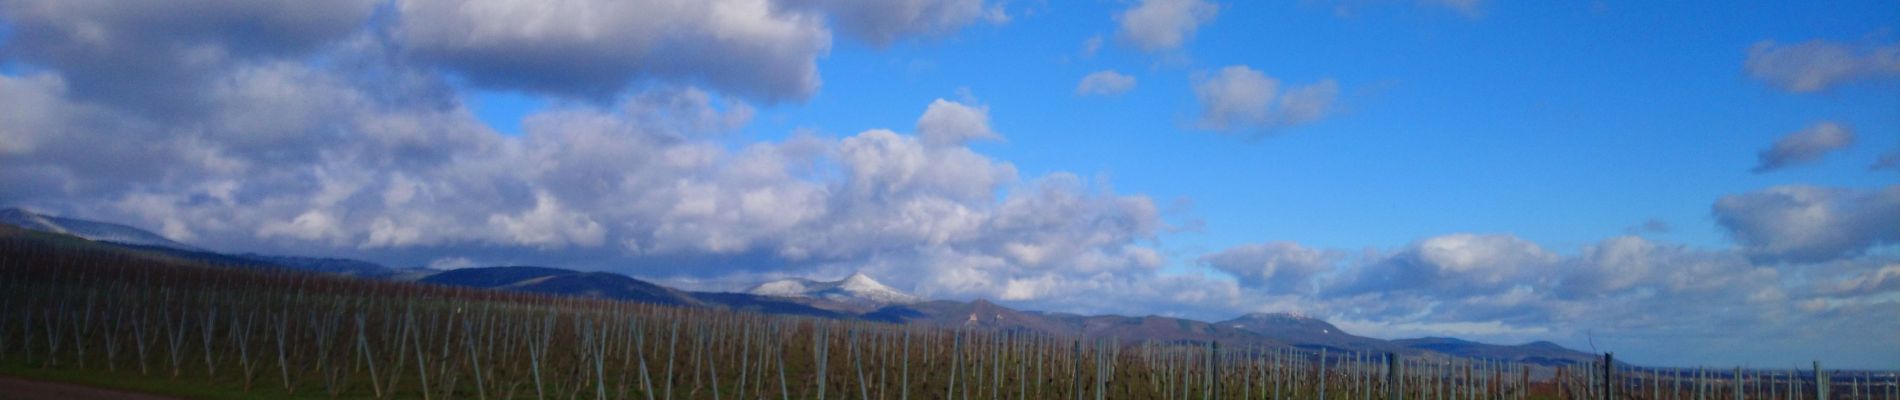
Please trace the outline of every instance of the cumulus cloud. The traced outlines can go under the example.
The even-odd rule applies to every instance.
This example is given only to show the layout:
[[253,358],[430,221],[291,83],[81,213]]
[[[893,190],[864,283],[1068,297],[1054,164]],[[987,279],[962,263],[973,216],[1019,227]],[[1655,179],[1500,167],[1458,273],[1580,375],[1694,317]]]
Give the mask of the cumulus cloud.
[[[37,67],[0,78],[0,186],[37,189],[0,191],[0,202],[157,228],[167,236],[231,250],[362,257],[412,266],[451,259],[508,260],[580,267],[618,266],[658,274],[702,275],[734,271],[809,272],[893,260],[886,276],[921,277],[917,265],[941,265],[1020,281],[1065,280],[1084,274],[1145,274],[1164,261],[1147,243],[1163,225],[1151,202],[1064,174],[1022,177],[1012,165],[965,148],[969,141],[998,139],[985,106],[940,100],[925,107],[913,134],[875,128],[841,138],[804,135],[736,146],[715,135],[747,125],[756,111],[742,99],[780,100],[806,97],[817,87],[815,61],[829,46],[832,6],[880,8],[894,4],[847,3],[801,8],[755,0],[536,3],[500,1],[453,2],[396,1],[387,20],[367,21],[375,3],[185,2],[164,10],[94,2],[5,2],[9,59]],[[592,99],[539,110],[523,118],[521,136],[500,136],[476,118],[450,82],[464,80],[479,85]],[[149,73],[101,68],[168,68],[187,65],[160,92],[190,94],[189,113],[155,113],[141,101],[101,101],[88,81]],[[904,25],[924,25],[878,35],[943,35],[966,23],[967,1],[903,3],[920,7]],[[970,296],[998,296],[1000,288],[920,285],[925,289]],[[1001,22],[1000,8],[985,7],[977,19]],[[256,20],[274,21],[269,30],[247,29]],[[1016,298],[1043,298],[1018,288]],[[86,28],[101,19],[116,25]]]
[[[1891,255],[1868,249],[1895,242],[1896,190],[1777,188],[1718,201],[1717,219],[1734,233],[1742,249],[1709,251],[1629,237],[1608,239],[1566,255],[1509,235],[1455,234],[1426,238],[1394,250],[1351,252],[1280,242],[1249,244],[1198,257],[1179,273],[1156,237],[1173,229],[1150,197],[1116,191],[1107,180],[1070,173],[1024,174],[1009,162],[971,150],[970,141],[1000,139],[984,105],[944,100],[923,104],[913,129],[863,129],[836,137],[797,132],[778,140],[748,141],[718,134],[743,128],[756,114],[744,99],[802,99],[817,85],[803,66],[830,45],[825,8],[765,7],[763,1],[651,2],[596,5],[579,1],[528,8],[519,3],[400,1],[388,21],[372,22],[358,3],[184,2],[176,13],[136,4],[0,0],[12,30],[5,57],[30,67],[0,77],[0,189],[0,203],[153,228],[170,237],[222,250],[367,258],[394,264],[453,268],[506,262],[603,269],[681,281],[742,281],[749,277],[835,275],[859,270],[933,298],[1004,300],[1024,308],[1090,313],[1153,313],[1218,320],[1243,311],[1300,311],[1350,323],[1362,333],[1467,332],[1488,340],[1595,329],[1600,333],[1654,332],[1650,339],[1729,337],[1738,326],[1800,326],[1869,337],[1900,328],[1892,319],[1863,318],[1892,308],[1896,271]],[[1330,112],[1337,86],[1328,81],[1289,90],[1260,72],[1240,67],[1244,90],[1218,93],[1220,115],[1236,128],[1317,120]],[[499,135],[480,121],[456,92],[460,81],[594,99],[560,104],[524,117],[520,136]],[[177,114],[136,93],[109,93],[131,72],[174,78],[149,92],[190,94]],[[262,19],[286,30],[253,37],[237,22]],[[1797,274],[1758,264],[1764,257],[1804,264]],[[953,28],[900,29],[895,35],[941,36]],[[118,56],[176,64],[118,65]],[[708,52],[674,59],[683,48]],[[1801,342],[1777,336],[1769,345]],[[599,51],[601,64],[582,62]]]
[[987,106],[974,107],[957,102],[938,99],[931,103],[916,124],[917,132],[926,144],[938,146],[958,146],[976,140],[996,140],[1002,137],[991,129]]
[[209,116],[183,124],[152,123],[132,112],[75,101],[59,75],[0,76],[0,113],[10,119],[0,130],[7,144],[0,153],[0,185],[39,189],[0,192],[0,201],[84,217],[163,227],[167,235],[230,250],[363,257],[413,265],[436,263],[443,257],[541,263],[586,268],[616,266],[641,275],[704,277],[733,273],[807,274],[859,268],[918,291],[958,298],[1005,298],[1043,305],[1092,288],[1143,286],[1166,260],[1150,243],[1166,227],[1154,202],[1064,173],[1025,177],[1012,165],[965,148],[967,141],[997,138],[985,108],[940,99],[924,107],[913,134],[875,128],[837,139],[806,134],[733,148],[697,132],[729,129],[750,117],[750,111],[689,86],[626,97],[610,107],[557,107],[524,117],[522,136],[503,136],[491,131],[455,100],[388,92],[428,86],[378,85],[350,79],[346,72],[295,63],[249,64],[199,88],[216,107]]
[[526,90],[602,100],[638,82],[663,81],[698,83],[724,91],[766,100],[796,100],[810,97],[820,85],[815,59],[829,51],[831,35],[820,14],[785,10],[765,0],[658,0],[638,2],[581,0],[553,2],[509,0],[399,0],[396,8],[401,17],[394,34],[405,50],[422,59],[465,76],[480,86]]
[[1751,77],[1782,90],[1799,93],[1816,92],[1859,80],[1890,77],[1900,75],[1900,44],[1873,46],[1858,46],[1818,39],[1794,44],[1785,44],[1770,40],[1757,42],[1748,49],[1744,69]]
[[205,83],[236,63],[300,56],[359,31],[377,3],[373,0],[352,0],[313,2],[286,0],[247,1],[239,0],[193,0],[158,3],[101,1],[13,0],[0,2],[0,15],[10,28],[7,46],[0,48],[0,57],[58,69],[75,100],[105,103],[137,111],[150,118],[192,113],[202,104],[190,88]]
[[561,248],[569,245],[591,247],[600,246],[604,240],[604,228],[586,214],[563,209],[558,199],[546,192],[536,193],[534,208],[516,214],[492,213],[488,220],[492,228],[500,232],[505,244],[534,246],[540,248]]
[[1750,256],[1763,260],[1801,262],[1823,261],[1858,255],[1875,246],[1900,242],[1900,185],[1869,189],[1835,188],[1808,186],[1779,186],[1759,191],[1722,197],[1713,205],[1713,213],[1716,219]]
[[341,201],[334,193],[353,187],[354,179],[375,170],[329,171],[297,168],[324,162],[393,169],[439,163],[452,154],[483,151],[493,145],[493,135],[464,108],[439,106],[430,102],[394,104],[359,90],[349,80],[290,62],[245,66],[194,90],[204,95],[206,104],[218,104],[191,121],[167,122],[143,117],[143,112],[82,102],[58,74],[46,73],[0,78],[7,88],[0,102],[28,105],[37,112],[0,127],[0,136],[24,140],[0,156],[12,167],[0,172],[10,182],[57,189],[46,192],[98,199],[112,198],[156,187],[192,193],[191,200],[204,204],[223,203],[256,195],[246,189],[298,189],[327,194],[310,199],[332,204]]
[[1220,7],[1216,4],[1203,0],[1142,0],[1116,16],[1119,25],[1116,34],[1119,39],[1143,51],[1156,52],[1179,48],[1192,38],[1201,25],[1211,22],[1218,14]]
[[1301,124],[1316,121],[1330,114],[1334,109],[1338,91],[1338,83],[1329,79],[1306,85],[1282,89],[1280,80],[1246,66],[1227,66],[1212,75],[1196,77],[1193,88],[1202,110],[1196,124],[1197,128],[1220,131],[1257,130]]
[[656,127],[661,131],[691,134],[722,133],[738,129],[751,121],[757,111],[752,106],[734,99],[717,97],[713,94],[695,87],[678,88],[659,88],[642,92],[633,96],[622,108],[630,118],[641,124]]
[[77,100],[106,102],[142,112],[148,117],[195,118],[194,111],[207,108],[192,89],[247,62],[297,59],[356,39],[385,40],[380,30],[386,24],[398,53],[391,58],[442,68],[484,87],[524,90],[607,102],[624,90],[654,84],[687,84],[762,101],[802,100],[811,97],[821,84],[815,61],[830,50],[833,28],[879,46],[908,37],[942,37],[981,20],[998,23],[1008,20],[1001,7],[980,0],[818,1],[781,3],[765,0],[646,0],[640,1],[396,0],[387,20],[370,21],[382,0],[352,0],[319,2],[198,0],[153,4],[92,1],[11,0],[0,4],[10,30],[9,41],[0,57],[58,69]]
[[1819,122],[1799,131],[1790,134],[1779,139],[1769,148],[1758,153],[1758,164],[1752,171],[1756,173],[1764,173],[1797,165],[1815,162],[1828,153],[1847,147],[1854,142],[1855,136],[1851,128],[1841,124],[1832,122]]
[[1104,70],[1088,74],[1082,78],[1075,90],[1075,94],[1085,96],[1091,95],[1104,96],[1114,96],[1132,90],[1136,85],[1136,78],[1113,70]]
[[1760,280],[1773,281],[1772,269],[1756,267],[1740,254],[1731,252],[1698,250],[1679,245],[1660,243],[1634,236],[1610,238],[1584,248],[1578,256],[1565,260],[1559,280],[1555,287],[1556,293],[1567,298],[1587,299],[1639,293],[1647,290],[1646,295],[1693,295],[1730,289],[1736,286],[1761,285]]
[[1398,292],[1409,291],[1443,293],[1492,294],[1507,290],[1516,285],[1526,283],[1525,279],[1542,276],[1555,267],[1557,256],[1530,242],[1508,235],[1453,234],[1423,239],[1378,262],[1358,266],[1331,283],[1327,296],[1347,296],[1372,292]]
[[1265,125],[1271,122],[1272,101],[1279,91],[1279,80],[1267,77],[1264,73],[1244,66],[1228,66],[1213,76],[1200,79],[1194,86],[1195,93],[1203,108],[1199,125],[1209,129],[1228,129],[1241,125]]
[[1334,264],[1342,258],[1340,253],[1308,248],[1292,242],[1277,241],[1241,245],[1200,257],[1199,262],[1235,276],[1246,286],[1265,288],[1273,292],[1311,292],[1311,279],[1322,273],[1330,272]]
[[[837,162],[851,179],[840,186],[848,194],[868,201],[923,195],[940,196],[958,203],[982,199],[990,195],[1002,185],[1017,179],[1014,165],[991,160],[962,147],[951,147],[931,145],[915,137],[879,129],[867,131],[840,141],[833,150]],[[962,204],[940,204],[950,208]],[[933,204],[913,204],[918,208]]]

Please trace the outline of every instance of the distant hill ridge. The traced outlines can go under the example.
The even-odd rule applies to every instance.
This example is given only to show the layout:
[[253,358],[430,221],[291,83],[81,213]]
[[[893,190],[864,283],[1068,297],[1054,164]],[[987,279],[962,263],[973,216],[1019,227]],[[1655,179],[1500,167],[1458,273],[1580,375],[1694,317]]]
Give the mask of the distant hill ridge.
[[48,232],[66,234],[96,241],[145,246],[162,247],[183,250],[202,251],[202,249],[179,243],[152,232],[129,226],[117,224],[44,215],[19,208],[0,209],[0,222],[27,229]]
[[442,271],[418,268],[396,269],[365,261],[347,259],[216,253],[166,239],[162,236],[130,226],[43,215],[16,208],[0,210],[0,225],[80,238],[112,247],[241,268],[279,268],[373,279],[410,280],[418,283],[609,299],[687,307],[715,307],[771,314],[860,319],[896,323],[1041,332],[1052,334],[1115,338],[1126,341],[1219,341],[1242,345],[1292,346],[1340,351],[1425,355],[1434,354],[1551,365],[1591,360],[1595,356],[1544,341],[1515,345],[1495,345],[1441,337],[1389,340],[1356,336],[1320,319],[1293,313],[1252,313],[1216,323],[1161,316],[1082,315],[1015,310],[981,299],[969,302],[926,300],[884,285],[866,274],[856,273],[834,282],[795,278],[764,282],[741,293],[689,292],[610,272],[594,272],[535,266],[508,266],[465,268]]

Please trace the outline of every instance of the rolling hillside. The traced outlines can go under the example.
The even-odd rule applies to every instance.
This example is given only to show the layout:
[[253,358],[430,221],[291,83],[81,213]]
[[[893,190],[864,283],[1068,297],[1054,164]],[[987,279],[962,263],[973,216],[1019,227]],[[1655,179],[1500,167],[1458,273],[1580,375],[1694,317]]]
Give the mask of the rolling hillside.
[[0,222],[37,233],[33,236],[67,245],[53,247],[66,251],[114,251],[238,268],[284,269],[368,279],[615,300],[670,306],[740,310],[766,314],[795,315],[957,328],[975,328],[1108,338],[1124,341],[1197,342],[1218,341],[1235,345],[1286,346],[1351,352],[1449,356],[1510,361],[1540,365],[1558,365],[1590,360],[1593,355],[1544,342],[1515,345],[1488,344],[1449,338],[1385,340],[1354,335],[1320,319],[1291,314],[1249,314],[1225,321],[1211,322],[1161,316],[1080,315],[1017,310],[980,299],[968,302],[920,299],[858,273],[837,281],[790,279],[760,283],[744,293],[688,292],[615,273],[534,266],[475,267],[441,271],[418,268],[396,269],[365,261],[347,259],[218,253],[167,240],[161,236],[130,226],[41,215],[12,209],[0,212]]

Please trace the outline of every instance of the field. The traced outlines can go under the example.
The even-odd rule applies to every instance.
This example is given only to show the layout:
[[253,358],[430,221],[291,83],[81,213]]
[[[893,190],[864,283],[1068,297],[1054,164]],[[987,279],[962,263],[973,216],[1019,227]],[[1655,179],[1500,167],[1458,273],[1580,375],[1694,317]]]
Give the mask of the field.
[[[782,316],[363,280],[295,272],[232,268],[100,246],[70,237],[10,230],[0,237],[0,374],[194,398],[757,399],[1132,399],[1287,398],[1366,399],[1391,397],[1472,399],[1599,398],[1607,388],[1599,368],[1581,365],[1549,371],[1555,379],[1533,379],[1533,366],[1477,360],[1437,358],[1393,360],[1381,355],[1294,348],[1223,347],[1218,343],[1163,343]],[[1744,371],[1669,372],[1618,367],[1618,398],[1814,398],[1812,376]],[[1890,374],[1834,377],[1831,398],[1895,398]]]

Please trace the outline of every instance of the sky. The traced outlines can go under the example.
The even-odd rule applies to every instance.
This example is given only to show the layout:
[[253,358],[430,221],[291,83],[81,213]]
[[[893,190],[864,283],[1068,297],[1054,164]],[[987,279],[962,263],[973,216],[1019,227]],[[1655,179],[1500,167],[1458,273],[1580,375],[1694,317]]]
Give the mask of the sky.
[[1900,2],[1526,2],[1477,0],[1123,1],[941,0],[192,0],[169,2],[0,0],[0,205],[139,226],[186,243],[227,251],[357,258],[394,265],[440,268],[525,264],[612,271],[695,289],[732,290],[779,277],[838,278],[857,271],[929,298],[990,301],[1025,309],[1092,314],[1165,315],[1217,321],[1252,312],[1292,312],[1324,318],[1353,333],[1384,338],[1447,336],[1502,343],[1548,340],[1649,365],[1789,367],[1817,359],[1847,368],[1900,368],[1900,147]]

